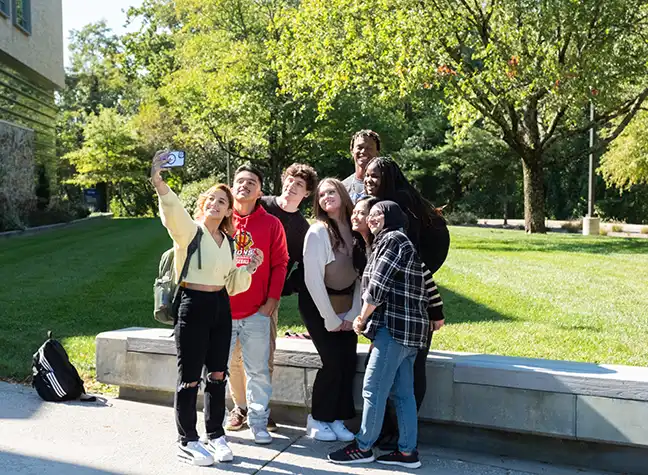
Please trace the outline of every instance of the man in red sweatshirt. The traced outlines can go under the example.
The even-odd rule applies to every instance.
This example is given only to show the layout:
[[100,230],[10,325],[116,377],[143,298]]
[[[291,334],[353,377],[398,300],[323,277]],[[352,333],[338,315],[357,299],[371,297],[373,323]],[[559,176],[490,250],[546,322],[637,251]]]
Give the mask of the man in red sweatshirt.
[[269,367],[271,316],[277,308],[286,276],[289,257],[284,229],[279,219],[267,213],[259,203],[259,199],[262,195],[262,185],[263,177],[260,171],[248,165],[243,165],[236,170],[232,189],[234,200],[233,222],[235,229],[236,254],[237,266],[246,266],[254,253],[261,253],[264,261],[253,275],[250,288],[245,292],[230,297],[232,316],[232,337],[230,347],[230,360],[237,341],[241,344],[244,368],[247,376],[247,408],[238,407],[233,409],[246,413],[249,425],[257,444],[271,444],[272,438],[267,429],[272,388]]

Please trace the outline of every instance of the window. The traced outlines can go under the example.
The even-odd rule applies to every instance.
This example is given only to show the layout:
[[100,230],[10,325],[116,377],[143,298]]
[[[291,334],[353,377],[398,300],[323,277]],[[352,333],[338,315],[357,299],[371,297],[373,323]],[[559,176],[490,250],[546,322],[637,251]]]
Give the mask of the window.
[[0,17],[4,16],[7,17],[9,16],[9,0],[0,0]]
[[[12,0],[13,12],[13,23],[23,31],[28,34],[32,33],[31,32],[31,0]],[[6,0],[0,0],[1,1],[8,1]]]

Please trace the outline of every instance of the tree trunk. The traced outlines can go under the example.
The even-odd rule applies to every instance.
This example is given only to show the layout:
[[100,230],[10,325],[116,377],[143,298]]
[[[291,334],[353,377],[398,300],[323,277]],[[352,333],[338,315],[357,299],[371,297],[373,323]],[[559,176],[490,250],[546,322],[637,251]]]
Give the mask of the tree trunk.
[[541,156],[537,156],[526,157],[522,160],[524,189],[524,199],[525,229],[527,233],[545,233],[545,212],[544,189],[544,180]]

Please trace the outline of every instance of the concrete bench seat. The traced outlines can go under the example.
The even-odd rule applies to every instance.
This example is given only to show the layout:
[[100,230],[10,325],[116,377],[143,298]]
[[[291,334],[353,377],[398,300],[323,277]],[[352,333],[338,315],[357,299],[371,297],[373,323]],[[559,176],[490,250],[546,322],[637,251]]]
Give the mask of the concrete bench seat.
[[[584,441],[638,448],[648,450],[648,368],[438,351],[431,351],[427,363],[428,391],[419,415],[422,421],[496,430],[516,434],[528,434],[565,440]],[[120,386],[122,396],[165,394],[170,397],[176,383],[175,345],[169,329],[130,328],[98,334],[96,342],[97,379],[101,382]],[[309,408],[312,385],[320,360],[311,341],[281,338],[277,341],[272,405],[305,409]],[[361,388],[368,345],[359,345],[354,399],[359,410],[362,406]]]

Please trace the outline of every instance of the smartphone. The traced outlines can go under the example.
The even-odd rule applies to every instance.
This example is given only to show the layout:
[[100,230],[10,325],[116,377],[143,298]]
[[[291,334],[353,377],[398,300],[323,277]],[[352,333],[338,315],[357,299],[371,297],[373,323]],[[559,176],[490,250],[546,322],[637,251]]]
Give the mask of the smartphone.
[[164,156],[169,160],[164,166],[165,168],[178,167],[183,167],[185,160],[185,151],[170,151]]

